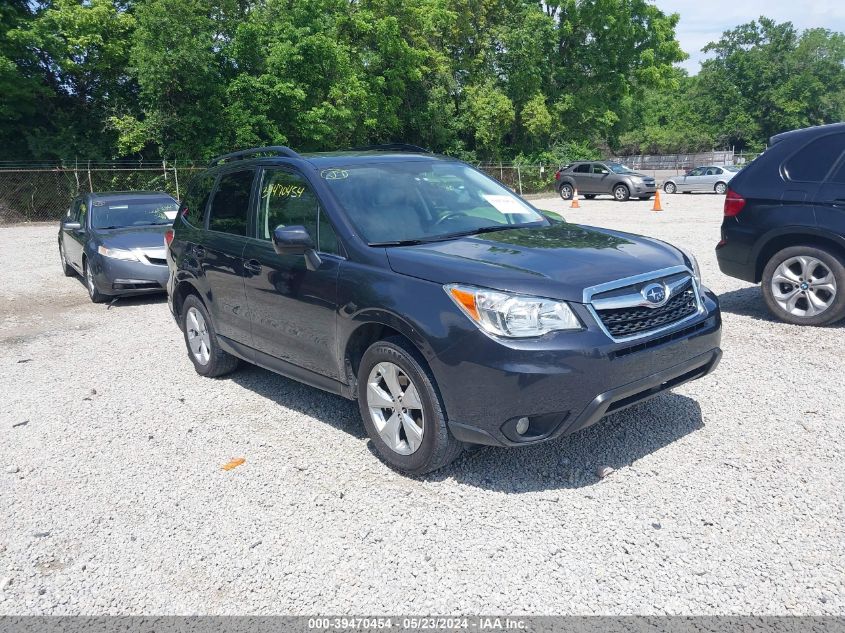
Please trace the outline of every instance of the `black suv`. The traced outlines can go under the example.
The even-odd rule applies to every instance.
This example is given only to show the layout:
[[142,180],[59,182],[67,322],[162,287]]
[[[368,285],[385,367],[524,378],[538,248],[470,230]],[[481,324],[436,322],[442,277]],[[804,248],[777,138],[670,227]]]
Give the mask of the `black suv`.
[[380,146],[352,151],[302,155],[284,147],[260,148],[220,157],[189,186],[172,230],[166,234],[170,308],[183,331],[190,358],[199,374],[216,377],[233,370],[241,359],[357,401],[369,436],[387,463],[405,472],[424,473],[448,464],[468,445],[522,446],[577,431],[610,413],[710,372],[718,363],[721,321],[716,297],[701,285],[695,259],[655,239],[574,225],[542,213],[507,188],[467,164],[408,146]]
[[792,131],[772,137],[768,149],[732,179],[725,200],[721,239],[716,248],[720,268],[725,274],[755,283],[762,283],[763,297],[769,309],[776,317],[793,324],[820,325],[830,324],[845,318],[845,124],[834,124]]
[[656,193],[656,182],[653,177],[633,171],[619,163],[611,161],[580,161],[567,165],[555,173],[555,187],[562,199],[567,200],[572,198],[576,190],[587,199],[592,199],[601,194],[611,194],[617,201],[624,202],[633,196],[646,201]]

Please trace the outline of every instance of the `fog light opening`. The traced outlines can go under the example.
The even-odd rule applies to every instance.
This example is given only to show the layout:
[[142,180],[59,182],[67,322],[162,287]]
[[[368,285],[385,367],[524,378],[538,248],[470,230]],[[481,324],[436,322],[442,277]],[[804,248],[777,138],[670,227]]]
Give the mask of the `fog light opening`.
[[517,422],[516,427],[515,426],[516,432],[520,435],[525,435],[529,428],[529,418],[525,417],[521,417]]

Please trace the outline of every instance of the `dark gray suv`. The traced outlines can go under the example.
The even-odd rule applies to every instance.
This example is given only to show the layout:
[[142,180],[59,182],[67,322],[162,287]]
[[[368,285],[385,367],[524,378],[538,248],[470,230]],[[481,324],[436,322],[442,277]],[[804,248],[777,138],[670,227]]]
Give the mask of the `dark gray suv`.
[[635,172],[619,163],[610,161],[579,161],[571,164],[557,171],[555,175],[556,189],[563,200],[570,200],[576,190],[588,200],[602,194],[612,195],[617,201],[626,201],[633,196],[645,200],[651,198],[656,190],[656,183],[653,177]]
[[721,320],[716,296],[702,285],[694,257],[655,239],[571,224],[540,210],[468,164],[409,146],[393,145],[317,154],[300,154],[286,147],[257,148],[220,157],[188,187],[172,229],[166,233],[170,308],[184,335],[188,354],[198,374],[213,377],[233,371],[241,359],[358,402],[365,428],[379,454],[394,468],[418,475],[447,465],[468,445],[524,446],[575,432],[611,413],[711,372],[719,361]]

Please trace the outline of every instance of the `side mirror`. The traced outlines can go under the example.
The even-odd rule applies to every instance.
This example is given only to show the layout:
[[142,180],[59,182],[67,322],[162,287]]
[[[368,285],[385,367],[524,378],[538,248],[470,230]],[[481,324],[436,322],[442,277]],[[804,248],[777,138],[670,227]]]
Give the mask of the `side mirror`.
[[295,225],[293,226],[279,226],[274,230],[272,240],[274,249],[278,255],[305,255],[306,265],[309,270],[315,270],[321,265],[321,260],[316,252],[313,240],[307,230],[304,226]]
[[82,228],[81,223],[77,222],[67,222],[63,224],[62,228],[65,230],[79,230]]

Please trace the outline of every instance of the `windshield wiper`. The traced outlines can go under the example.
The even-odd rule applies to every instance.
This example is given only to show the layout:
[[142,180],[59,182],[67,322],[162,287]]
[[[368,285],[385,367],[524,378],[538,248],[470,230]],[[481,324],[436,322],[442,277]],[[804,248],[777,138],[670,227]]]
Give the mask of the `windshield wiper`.
[[524,228],[542,225],[542,221],[536,222],[513,225],[496,225],[478,228],[467,231],[447,234],[425,238],[377,242],[369,242],[368,246],[375,247],[406,246],[445,241],[480,234],[515,229]]
[[414,239],[410,239],[406,240],[385,241],[381,242],[368,242],[368,246],[375,247],[381,247],[404,246],[421,244],[426,242],[430,240]]

